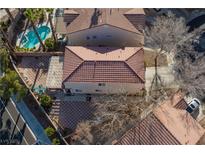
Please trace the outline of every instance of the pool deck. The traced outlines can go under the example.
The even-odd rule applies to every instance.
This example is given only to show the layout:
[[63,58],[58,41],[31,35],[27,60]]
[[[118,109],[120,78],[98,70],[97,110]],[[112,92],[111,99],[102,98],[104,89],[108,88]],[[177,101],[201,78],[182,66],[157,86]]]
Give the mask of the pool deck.
[[[46,84],[47,74],[48,74],[49,62],[50,56],[44,56],[42,57],[22,57],[21,61],[17,66],[18,70],[22,76],[24,80],[30,87],[35,84],[35,86],[43,85],[45,88]],[[39,65],[42,64],[42,66]]]
[[[29,56],[22,56],[17,65],[18,70],[22,77],[29,87],[31,87],[34,85],[36,87],[40,85],[41,85],[46,88],[55,88],[60,89],[62,84],[63,66],[63,56],[51,56],[48,55],[39,57]],[[39,65],[42,64],[42,66]]]
[[[27,28],[26,31],[24,31],[18,35],[18,38],[16,42],[16,46],[23,47],[21,43],[23,42],[21,41],[24,33],[25,36],[29,31],[33,31],[33,28],[31,27],[29,28]],[[41,26],[48,26],[51,30],[51,28],[49,24],[46,23],[48,22],[43,22],[45,23],[39,24],[35,27],[39,28]],[[52,33],[50,29],[50,32],[47,36],[45,40],[42,41],[44,42],[47,38],[51,38],[52,37]],[[40,42],[36,44],[35,47],[37,50],[39,48],[40,44]]]

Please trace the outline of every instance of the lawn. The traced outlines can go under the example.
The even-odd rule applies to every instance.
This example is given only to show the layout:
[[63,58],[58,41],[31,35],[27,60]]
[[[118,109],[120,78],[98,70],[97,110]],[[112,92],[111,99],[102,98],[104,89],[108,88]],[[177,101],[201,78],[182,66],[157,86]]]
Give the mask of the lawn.
[[[155,65],[155,61],[156,53],[151,51],[144,50],[144,58],[145,66],[148,67],[154,67]],[[158,59],[158,66],[166,66],[168,65],[167,58],[165,54],[161,54]]]

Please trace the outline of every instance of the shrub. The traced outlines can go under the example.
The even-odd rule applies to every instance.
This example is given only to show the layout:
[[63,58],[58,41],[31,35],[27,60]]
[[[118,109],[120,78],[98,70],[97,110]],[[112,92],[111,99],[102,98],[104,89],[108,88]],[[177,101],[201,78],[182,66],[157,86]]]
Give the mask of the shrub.
[[52,144],[56,145],[60,145],[60,140],[56,138],[55,137],[52,141]]
[[49,128],[48,126],[45,130],[45,132],[49,138],[55,134],[55,132],[54,128],[53,128],[49,126]]
[[11,22],[9,21],[11,20],[6,20],[8,21],[4,21],[0,22],[0,25],[5,32],[8,30],[8,26],[9,27]]
[[49,48],[47,49],[51,50],[55,48],[55,43],[53,38],[49,38],[45,40],[45,44],[46,48]]
[[22,52],[30,52],[35,50],[36,48],[35,47],[30,49],[28,48],[21,47],[17,46],[16,49],[17,51]]
[[45,108],[46,109],[48,109],[52,107],[52,101],[51,97],[45,94],[41,95],[39,100],[41,104],[41,106]]

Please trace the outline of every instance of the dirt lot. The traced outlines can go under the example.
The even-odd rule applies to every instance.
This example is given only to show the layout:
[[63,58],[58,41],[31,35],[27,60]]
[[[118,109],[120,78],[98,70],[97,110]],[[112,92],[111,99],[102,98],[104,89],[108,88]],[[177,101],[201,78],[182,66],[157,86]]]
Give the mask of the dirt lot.
[[[144,54],[144,59],[146,67],[154,67],[155,65],[154,59],[155,61],[156,53],[155,52],[147,51],[145,49]],[[158,61],[158,66],[167,66],[168,65],[167,58],[165,54],[163,54],[159,56]]]

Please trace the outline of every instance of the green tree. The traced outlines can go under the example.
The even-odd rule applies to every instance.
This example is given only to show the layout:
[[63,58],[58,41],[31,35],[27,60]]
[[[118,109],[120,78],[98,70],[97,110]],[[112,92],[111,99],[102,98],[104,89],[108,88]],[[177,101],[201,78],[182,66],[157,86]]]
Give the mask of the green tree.
[[60,145],[60,140],[56,138],[55,137],[52,141],[52,144],[56,145]]
[[1,72],[5,72],[9,65],[9,55],[5,48],[0,48],[0,70]]
[[45,40],[45,46],[46,46],[48,50],[53,50],[55,47],[55,42],[53,38],[49,38]]
[[11,96],[16,95],[18,100],[22,99],[26,94],[27,90],[19,81],[19,77],[16,72],[9,69],[7,69],[4,76],[0,78],[0,97],[1,97],[6,101],[8,101]]
[[48,126],[45,130],[45,132],[49,138],[53,136],[55,133],[55,129],[49,126],[49,128]]
[[8,49],[9,53],[14,57],[12,58],[16,58],[15,51],[15,50],[8,37],[7,32],[8,27],[8,23],[2,22],[0,24],[0,40],[1,38],[0,42],[2,42],[4,47]]
[[52,107],[52,101],[51,97],[45,94],[43,94],[42,96],[41,94],[39,101],[40,99],[41,106],[45,108],[46,109],[50,109],[48,108]]
[[36,35],[44,51],[46,50],[46,49],[40,37],[36,28],[35,23],[41,16],[42,14],[41,10],[37,9],[33,9],[29,8],[30,9],[26,9],[26,12],[25,10],[24,14],[29,20],[30,21],[33,28],[34,32]]
[[55,42],[56,45],[57,40],[55,32],[54,27],[52,20],[52,16],[53,12],[54,9],[50,8],[46,8],[48,9],[45,9],[48,14],[48,19],[50,24],[53,37],[53,38]]

